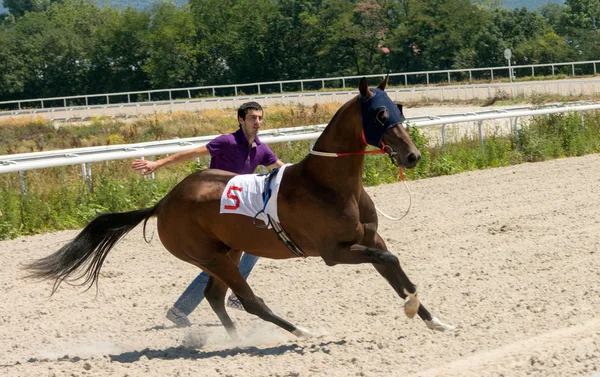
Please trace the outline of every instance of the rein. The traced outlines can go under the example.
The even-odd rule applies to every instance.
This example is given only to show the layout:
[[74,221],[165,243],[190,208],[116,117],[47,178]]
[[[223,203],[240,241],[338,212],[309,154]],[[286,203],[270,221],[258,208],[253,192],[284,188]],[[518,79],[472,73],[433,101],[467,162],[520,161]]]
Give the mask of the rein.
[[[310,154],[323,157],[332,157],[336,158],[351,155],[383,154],[386,154],[385,145],[382,149],[368,151],[354,152],[335,153],[331,152],[323,152],[312,150],[311,149]],[[400,217],[393,217],[387,214],[382,211],[375,205],[376,211],[384,217],[390,220],[394,221],[398,221],[403,219],[409,212],[412,206],[412,194],[405,180],[402,167],[399,167],[399,175],[401,179],[409,194],[409,204],[408,208],[404,214]]]

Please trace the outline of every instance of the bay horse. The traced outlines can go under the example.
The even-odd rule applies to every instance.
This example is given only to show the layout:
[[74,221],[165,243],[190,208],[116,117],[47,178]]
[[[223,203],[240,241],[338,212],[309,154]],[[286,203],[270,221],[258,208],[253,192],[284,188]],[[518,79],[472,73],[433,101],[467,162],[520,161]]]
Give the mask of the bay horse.
[[[404,301],[404,312],[410,319],[418,314],[430,329],[442,331],[455,328],[434,317],[419,301],[415,287],[401,268],[398,258],[389,251],[378,231],[378,220],[374,204],[361,183],[367,144],[381,148],[378,152],[387,153],[399,167],[413,168],[420,159],[420,154],[402,123],[404,119],[400,105],[394,104],[384,91],[387,84],[387,76],[376,88],[370,89],[364,77],[359,84],[359,94],[341,106],[314,145],[313,150],[301,161],[284,169],[277,200],[280,226],[297,246],[301,256],[321,257],[327,265],[371,263]],[[219,214],[220,200],[228,182],[235,174],[216,169],[208,169],[189,174],[153,207],[122,213],[102,214],[95,218],[71,241],[52,254],[27,265],[31,277],[54,280],[53,295],[61,283],[82,280],[78,285],[97,285],[101,267],[108,253],[121,238],[144,220],[144,229],[149,218],[156,215],[159,238],[166,249],[176,257],[205,271],[211,276],[205,292],[208,302],[231,337],[239,338],[235,326],[225,309],[224,300],[228,287],[236,294],[246,311],[278,326],[297,336],[310,336],[309,332],[274,314],[260,298],[256,296],[237,268],[242,251],[264,258],[281,259],[297,257],[280,239],[273,229],[256,227],[251,217],[234,214]]]

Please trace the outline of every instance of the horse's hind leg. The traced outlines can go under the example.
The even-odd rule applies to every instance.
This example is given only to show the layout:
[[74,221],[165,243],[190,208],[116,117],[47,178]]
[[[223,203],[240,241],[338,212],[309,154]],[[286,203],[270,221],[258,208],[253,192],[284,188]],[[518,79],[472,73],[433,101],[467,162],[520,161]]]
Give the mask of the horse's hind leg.
[[[218,317],[230,336],[235,340],[239,339],[237,331],[233,322],[226,311],[225,304],[225,298],[228,286],[220,280],[212,276],[211,276],[205,290],[205,296],[211,307]],[[241,252],[236,250],[231,250],[229,254],[235,264],[239,264]]]
[[213,276],[219,279],[233,291],[242,304],[245,310],[249,313],[257,316],[266,321],[268,321],[300,337],[310,335],[304,330],[297,327],[273,313],[266,305],[262,299],[255,295],[241,274],[236,263],[227,255],[219,254],[211,264],[202,266]]

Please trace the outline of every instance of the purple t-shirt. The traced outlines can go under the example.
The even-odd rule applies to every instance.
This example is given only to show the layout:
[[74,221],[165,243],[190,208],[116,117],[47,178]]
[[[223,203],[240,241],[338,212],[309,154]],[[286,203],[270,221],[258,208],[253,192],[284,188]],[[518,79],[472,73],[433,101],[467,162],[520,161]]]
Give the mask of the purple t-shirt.
[[239,174],[249,174],[254,173],[258,165],[268,166],[274,164],[278,159],[268,146],[264,144],[256,137],[252,146],[249,145],[248,141],[241,129],[233,133],[219,136],[209,142],[206,146],[211,156],[210,168],[219,169],[228,171]]

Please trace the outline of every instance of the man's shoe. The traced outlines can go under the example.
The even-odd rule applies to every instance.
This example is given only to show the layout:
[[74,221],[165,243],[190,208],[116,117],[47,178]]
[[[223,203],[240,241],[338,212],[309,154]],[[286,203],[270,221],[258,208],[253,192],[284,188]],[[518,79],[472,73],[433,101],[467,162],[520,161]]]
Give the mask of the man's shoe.
[[172,322],[178,327],[187,327],[191,326],[191,323],[188,318],[186,314],[184,313],[179,309],[174,306],[169,309],[167,313],[166,318]]
[[238,310],[245,311],[245,310],[242,304],[235,294],[232,293],[227,300],[226,305],[227,307]]

